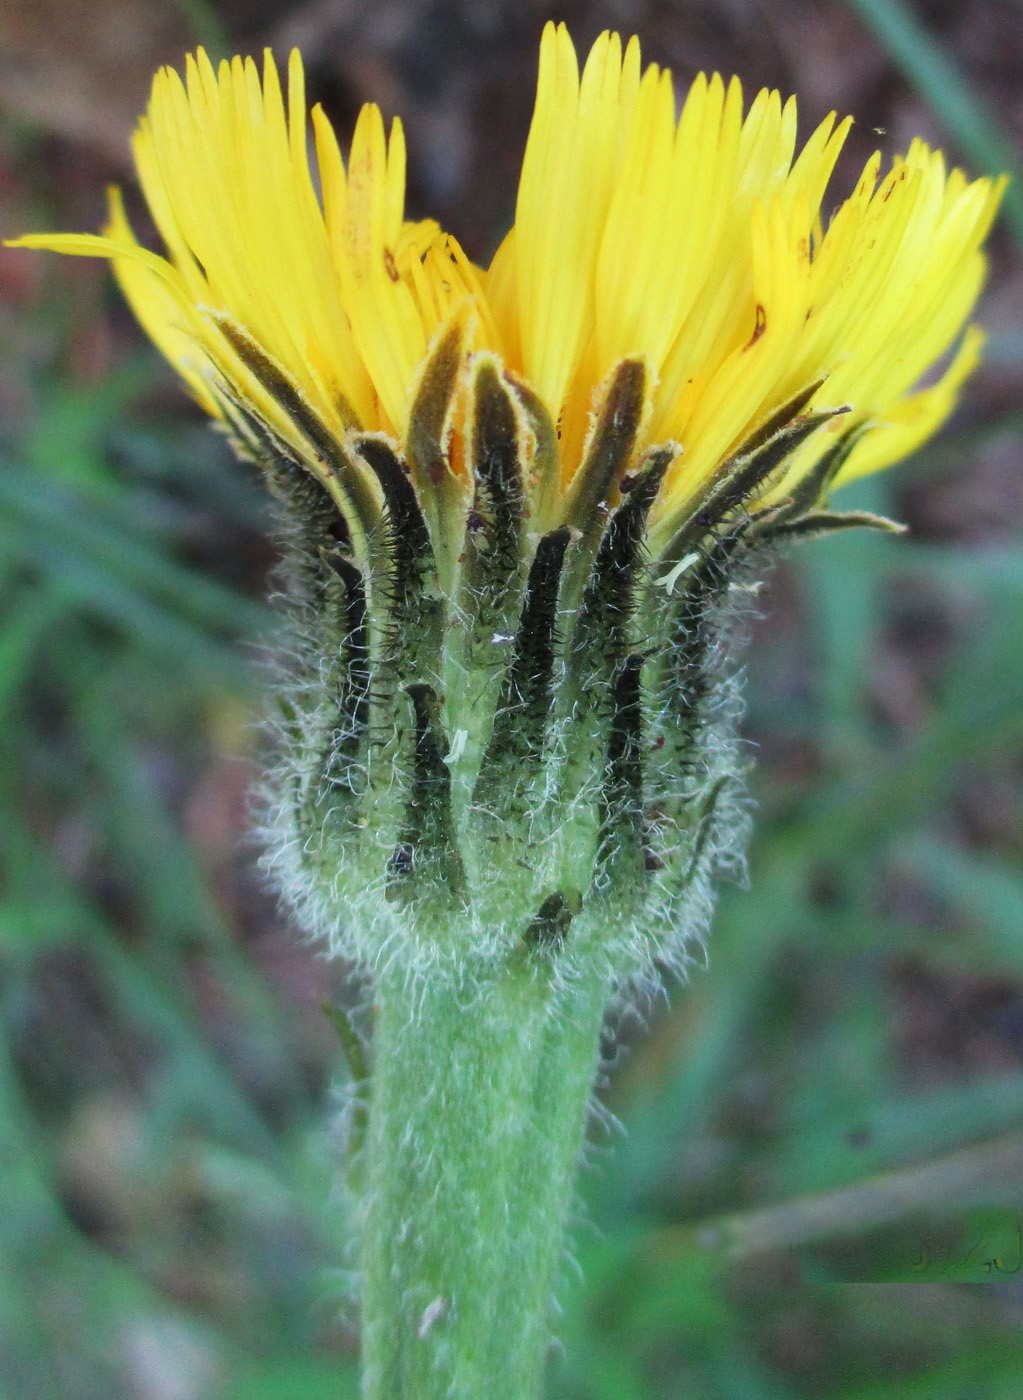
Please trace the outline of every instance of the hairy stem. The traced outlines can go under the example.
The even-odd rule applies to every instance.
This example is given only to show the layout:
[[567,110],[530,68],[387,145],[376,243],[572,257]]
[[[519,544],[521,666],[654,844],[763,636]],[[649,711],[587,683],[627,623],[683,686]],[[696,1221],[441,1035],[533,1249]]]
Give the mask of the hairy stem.
[[609,990],[603,976],[556,979],[548,954],[515,955],[503,969],[464,987],[445,982],[409,989],[398,975],[378,985],[374,1072],[366,1152],[362,1244],[364,1400],[536,1400],[541,1393],[552,1303],[598,1052],[599,1031]]

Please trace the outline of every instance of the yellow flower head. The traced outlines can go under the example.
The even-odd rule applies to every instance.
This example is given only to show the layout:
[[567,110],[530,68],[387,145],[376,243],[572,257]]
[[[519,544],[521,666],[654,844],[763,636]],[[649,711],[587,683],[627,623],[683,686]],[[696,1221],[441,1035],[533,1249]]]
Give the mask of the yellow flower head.
[[485,271],[432,221],[406,222],[404,135],[371,105],[361,110],[346,163],[323,111],[313,109],[313,171],[300,56],[291,55],[285,96],[274,62],[188,60],[184,76],[162,69],[134,139],[135,164],[166,255],[139,246],[115,191],[103,236],[35,235],[21,244],[108,258],[139,320],[203,407],[262,468],[282,502],[284,619],[277,756],[268,778],[265,829],[273,869],[301,921],[368,968],[394,968],[410,987],[425,968],[558,969],[570,959],[562,990],[648,975],[655,963],[685,962],[687,941],[706,926],[715,872],[734,865],[746,831],[730,632],[737,572],[775,542],[879,519],[825,509],[834,482],[883,467],[917,447],[946,417],[979,353],[980,333],[966,326],[984,277],[983,244],[1004,182],[967,179],[919,142],[886,173],[873,155],[850,197],[829,217],[820,210],[850,122],[827,118],[796,153],[796,103],[764,90],[745,111],[739,81],[699,75],[678,110],[670,73],[641,67],[638,41],[603,34],[580,72],[566,28],[547,25],[513,226]]
[[[677,114],[671,73],[640,63],[639,42],[604,33],[594,44],[581,75],[567,29],[548,23],[541,44],[537,100],[523,165],[514,226],[484,272],[434,222],[404,219],[405,149],[400,120],[387,138],[379,108],[368,104],[359,115],[346,168],[331,126],[318,106],[312,113],[317,172],[310,171],[301,58],[291,54],[286,100],[269,52],[260,77],[251,59],[213,66],[201,49],[185,70],[161,69],[133,142],[141,185],[168,252],[164,258],[139,247],[115,190],[104,236],[32,235],[20,244],[109,258],[138,319],[208,412],[238,428],[238,414],[251,416],[369,521],[378,501],[373,475],[350,461],[341,473],[323,467],[331,443],[342,457],[349,430],[383,433],[407,453],[414,407],[431,353],[443,343],[457,359],[438,434],[443,461],[431,468],[434,487],[465,482],[473,376],[492,363],[515,385],[532,438],[537,529],[560,523],[611,377],[624,360],[642,365],[642,404],[634,456],[653,443],[679,444],[650,517],[653,548],[668,542],[726,460],[794,403],[802,411],[847,409],[806,437],[768,489],[778,497],[807,475],[842,435],[847,445],[839,480],[880,469],[911,452],[945,420],[978,356],[981,333],[966,325],[985,274],[981,245],[996,212],[1004,180],[968,180],[919,141],[883,175],[879,153],[870,158],[852,195],[827,219],[821,202],[852,119],[826,118],[796,154],[796,101],[762,90],[744,113],[740,82],[698,75]],[[921,377],[946,356],[943,372],[920,388]]]

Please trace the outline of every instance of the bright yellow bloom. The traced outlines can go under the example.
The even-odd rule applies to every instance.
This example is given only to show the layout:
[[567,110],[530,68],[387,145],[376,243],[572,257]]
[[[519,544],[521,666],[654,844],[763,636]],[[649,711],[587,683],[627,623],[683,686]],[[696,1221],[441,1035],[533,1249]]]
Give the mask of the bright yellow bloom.
[[[311,424],[340,444],[349,428],[384,432],[402,446],[427,353],[453,322],[462,325],[463,383],[474,354],[488,350],[540,396],[561,439],[553,513],[580,462],[600,387],[623,358],[640,358],[648,366],[648,403],[639,447],[674,440],[682,446],[651,516],[653,545],[664,544],[722,461],[799,392],[819,383],[809,408],[850,408],[803,443],[774,492],[793,485],[843,433],[861,429],[839,479],[875,471],[910,453],[945,420],[977,359],[982,336],[967,323],[984,277],[983,241],[997,209],[1004,180],[968,180],[919,141],[883,175],[879,154],[870,159],[853,194],[826,220],[820,205],[851,121],[827,117],[796,156],[796,101],[762,90],[744,115],[740,82],[698,76],[677,117],[671,73],[641,66],[638,41],[602,34],[580,74],[567,29],[548,24],[542,39],[536,106],[525,155],[513,227],[485,273],[434,223],[404,221],[405,149],[400,120],[387,140],[378,107],[362,108],[346,170],[333,131],[319,107],[312,112],[318,172],[309,171],[302,60],[292,53],[286,102],[269,52],[260,78],[251,59],[213,67],[202,51],[188,61],[184,82],[171,68],[159,71],[133,146],[142,188],[169,254],[163,259],[138,246],[114,191],[105,236],[37,235],[21,244],[109,258],[142,325],[212,416],[231,418],[230,404],[242,404],[322,476]],[[447,421],[448,468],[457,478],[465,461],[463,389]],[[948,357],[942,372],[923,388],[920,379]]]

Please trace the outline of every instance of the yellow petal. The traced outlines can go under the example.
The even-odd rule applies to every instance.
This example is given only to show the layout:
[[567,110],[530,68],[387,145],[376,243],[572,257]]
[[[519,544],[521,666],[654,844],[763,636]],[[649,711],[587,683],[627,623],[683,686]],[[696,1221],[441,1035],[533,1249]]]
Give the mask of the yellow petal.
[[[602,33],[580,69],[566,26],[547,24],[542,38],[535,110],[526,145],[514,223],[485,274],[433,220],[405,221],[405,134],[396,119],[388,142],[379,108],[367,105],[358,117],[347,167],[323,110],[312,110],[318,179],[309,170],[304,76],[297,52],[290,55],[285,95],[272,56],[212,65],[203,50],[186,60],[184,77],[162,68],[133,144],[142,189],[168,253],[166,260],[139,248],[116,202],[106,238],[40,235],[25,242],[65,252],[109,257],[141,323],[211,414],[230,401],[250,401],[274,434],[303,452],[303,433],[252,370],[258,353],[339,442],[351,424],[405,441],[410,405],[430,350],[457,322],[461,355],[494,354],[517,384],[545,446],[545,512],[554,518],[581,462],[601,388],[624,359],[647,366],[648,408],[638,452],[651,443],[682,443],[652,514],[654,546],[664,543],[723,460],[797,394],[818,383],[811,409],[848,408],[834,431],[859,433],[843,477],[879,469],[916,447],[944,421],[977,357],[980,333],[965,330],[984,279],[983,244],[1003,193],[1004,180],[969,180],[919,140],[882,175],[880,154],[870,157],[852,194],[836,206],[827,189],[851,122],[829,115],[797,151],[795,100],[765,89],[744,114],[740,82],[698,74],[677,112],[671,75],[653,66],[642,72],[638,42]],[[784,492],[835,440],[829,426],[805,441],[770,492]],[[454,471],[463,460],[466,400],[461,388],[452,403],[447,440]],[[927,381],[962,336],[961,345],[935,383]]]
[[837,485],[885,468],[909,455],[931,437],[944,423],[955,408],[962,385],[979,363],[984,337],[979,328],[970,326],[964,336],[961,347],[945,372],[934,385],[902,398],[889,411],[885,420],[869,428],[853,450],[839,474]]
[[557,419],[592,325],[595,265],[600,235],[612,192],[619,146],[624,143],[639,84],[639,45],[631,43],[623,64],[619,37],[604,33],[593,46],[580,81],[575,52],[565,27],[547,24],[542,41],[536,106],[526,148],[516,210],[515,257],[523,370]]

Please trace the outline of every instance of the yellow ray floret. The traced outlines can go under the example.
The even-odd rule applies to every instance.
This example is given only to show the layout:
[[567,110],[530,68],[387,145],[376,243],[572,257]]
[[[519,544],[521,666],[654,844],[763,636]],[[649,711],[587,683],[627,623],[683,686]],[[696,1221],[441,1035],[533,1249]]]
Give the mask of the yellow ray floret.
[[[536,106],[526,148],[513,228],[484,274],[434,222],[405,220],[405,143],[400,121],[387,137],[378,107],[365,106],[356,125],[347,166],[323,110],[312,111],[317,170],[309,169],[303,70],[297,52],[290,56],[286,99],[272,57],[211,65],[203,51],[187,61],[185,76],[161,69],[133,143],[140,184],[168,254],[162,259],[139,246],[115,194],[104,236],[33,235],[21,244],[111,258],[121,286],[146,331],[212,416],[241,403],[295,452],[310,456],[309,434],[253,365],[252,346],[328,434],[340,441],[352,426],[405,439],[411,402],[429,351],[455,317],[465,326],[465,354],[490,351],[539,397],[559,431],[561,489],[568,486],[582,458],[598,388],[625,357],[645,361],[651,386],[641,445],[674,439],[682,448],[653,513],[654,540],[665,540],[721,461],[794,395],[819,382],[810,408],[849,407],[841,422],[818,430],[799,450],[779,491],[806,473],[843,431],[858,430],[841,479],[877,470],[911,452],[944,422],[979,355],[980,333],[966,326],[984,278],[982,244],[997,210],[1005,180],[967,180],[919,141],[883,175],[880,154],[871,157],[854,191],[825,224],[821,203],[851,122],[827,117],[797,154],[795,101],[763,90],[744,113],[740,82],[699,74],[677,112],[671,74],[641,65],[638,41],[602,34],[580,72],[566,27],[548,24],[542,38]],[[460,471],[465,449],[452,444],[452,470]]]

